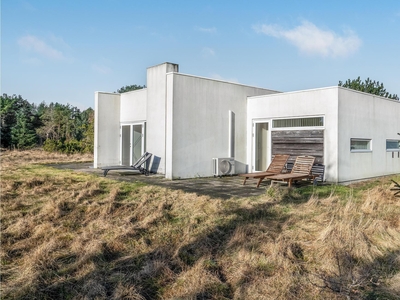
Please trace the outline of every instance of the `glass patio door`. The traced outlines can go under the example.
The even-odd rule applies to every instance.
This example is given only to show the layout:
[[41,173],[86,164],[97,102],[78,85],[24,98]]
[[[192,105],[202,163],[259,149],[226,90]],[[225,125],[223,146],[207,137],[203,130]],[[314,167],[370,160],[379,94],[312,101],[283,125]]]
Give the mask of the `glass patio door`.
[[267,169],[268,165],[267,165],[269,160],[268,153],[269,155],[268,147],[269,133],[268,129],[269,129],[269,122],[254,122],[253,125],[253,143],[254,147],[253,156],[253,163],[254,171],[264,171]]
[[129,166],[133,164],[144,154],[145,150],[145,123],[141,123],[137,124],[133,124],[121,125],[121,131],[120,135],[121,139],[121,153],[120,157],[121,157],[120,161],[121,165]]

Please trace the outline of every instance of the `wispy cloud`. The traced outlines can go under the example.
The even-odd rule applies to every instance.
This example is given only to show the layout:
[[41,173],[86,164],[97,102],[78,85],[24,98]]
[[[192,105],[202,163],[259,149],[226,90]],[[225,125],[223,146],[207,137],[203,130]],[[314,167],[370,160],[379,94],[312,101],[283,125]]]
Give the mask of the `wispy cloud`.
[[209,28],[201,27],[195,27],[196,30],[201,32],[208,33],[216,33],[217,31],[218,30],[214,27]]
[[35,57],[29,57],[31,58],[26,58],[22,60],[23,63],[34,66],[38,66],[42,64],[42,62],[39,58]]
[[66,43],[62,37],[57,36],[51,33],[49,37],[53,44],[57,45],[59,47],[63,48],[65,50],[71,50],[71,47]]
[[98,64],[92,64],[92,70],[94,70],[96,72],[104,75],[112,73],[112,70],[108,67],[104,65]]
[[29,11],[34,12],[38,11],[37,10],[31,3],[26,1],[22,1],[21,4],[22,8]]
[[202,52],[203,56],[208,57],[215,56],[216,53],[215,52],[212,48],[204,47],[202,50]]
[[289,30],[285,30],[277,25],[262,25],[254,26],[253,28],[256,32],[277,38],[280,38],[285,40],[297,47],[303,53],[314,55],[319,55],[325,57],[344,57],[355,53],[360,47],[362,43],[361,39],[351,30],[346,30],[342,36],[330,30],[324,30],[319,28],[311,22],[303,21],[301,25]]
[[64,54],[59,50],[56,49],[42,40],[35,36],[31,35],[27,35],[22,37],[18,40],[18,44],[22,49],[26,51],[35,53],[40,55],[46,58],[54,60],[64,60],[65,58]]

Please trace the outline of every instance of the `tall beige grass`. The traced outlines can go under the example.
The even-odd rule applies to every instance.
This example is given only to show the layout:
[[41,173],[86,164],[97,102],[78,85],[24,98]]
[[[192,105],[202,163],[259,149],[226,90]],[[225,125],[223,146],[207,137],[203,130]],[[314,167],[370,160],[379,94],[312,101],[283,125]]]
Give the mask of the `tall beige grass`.
[[400,200],[391,193],[389,179],[352,187],[317,187],[311,195],[306,189],[270,188],[263,196],[256,198],[225,200],[147,185],[114,181],[93,175],[54,169],[40,164],[45,163],[87,161],[90,157],[50,155],[37,151],[2,153],[1,204],[1,294],[4,299],[333,299],[397,299],[400,292]]

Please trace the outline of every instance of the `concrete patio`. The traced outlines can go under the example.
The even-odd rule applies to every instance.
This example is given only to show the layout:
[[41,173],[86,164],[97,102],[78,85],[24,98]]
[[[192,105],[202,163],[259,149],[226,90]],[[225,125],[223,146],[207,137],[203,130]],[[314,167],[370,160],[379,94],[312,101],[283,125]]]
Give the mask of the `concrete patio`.
[[[266,189],[270,186],[270,181],[263,181],[258,189],[256,186],[257,180],[248,180],[244,186],[243,183],[243,178],[236,176],[196,178],[192,179],[172,180],[165,179],[163,175],[151,174],[149,176],[145,176],[135,171],[117,170],[119,171],[110,171],[105,179],[131,182],[142,182],[147,184],[169,188],[182,190],[189,193],[195,193],[199,195],[206,195],[215,198],[220,198],[224,199],[235,198],[256,197],[264,194]],[[93,163],[77,163],[75,164],[54,164],[49,166],[59,169],[66,169],[93,174],[103,177],[103,173],[102,170],[93,168]]]

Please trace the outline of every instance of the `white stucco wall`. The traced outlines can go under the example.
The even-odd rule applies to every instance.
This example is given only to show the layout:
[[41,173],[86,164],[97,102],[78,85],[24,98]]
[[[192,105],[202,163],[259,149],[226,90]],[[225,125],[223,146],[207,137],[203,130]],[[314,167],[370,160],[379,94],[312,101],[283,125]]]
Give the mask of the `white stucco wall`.
[[[291,118],[313,116],[324,116],[325,120],[324,129],[324,151],[325,181],[337,182],[338,178],[338,128],[337,124],[338,120],[338,87],[331,87],[329,88],[317,89],[268,95],[248,98],[247,119],[247,147],[248,149],[246,162],[251,166],[253,153],[253,121],[269,120],[279,118]],[[271,123],[268,128],[271,132]],[[271,139],[268,144],[271,145]],[[253,170],[250,166],[249,170]],[[308,128],[301,128],[306,130]]]
[[[392,158],[392,152],[386,151],[386,139],[400,140],[400,122],[400,102],[364,93],[343,88],[339,88],[339,151],[340,155],[339,160],[339,181],[342,182],[363,179],[373,177],[400,173],[400,159],[396,151]],[[363,138],[372,140],[372,152],[350,152],[350,138]]]
[[120,110],[120,94],[100,92],[95,92],[95,108],[94,131],[94,168],[96,168],[108,165],[118,165],[119,163],[120,152],[119,145],[120,145],[119,138]]
[[167,75],[166,90],[167,91],[166,98],[166,140],[165,165],[165,177],[171,179],[174,177],[172,172],[173,166],[173,142],[174,138],[173,129],[174,124],[173,115],[174,103],[173,99],[174,91],[174,79],[173,81],[174,76],[170,74]]
[[146,134],[146,149],[153,154],[153,162],[155,158],[158,162],[157,173],[165,174],[166,136],[166,95],[167,91],[166,86],[166,74],[169,72],[178,72],[178,64],[165,63],[147,69],[147,105],[146,112],[147,110],[146,127],[147,125]]
[[120,123],[127,123],[142,122],[146,120],[147,110],[147,89],[142,89],[133,91],[130,92],[122,93],[120,99]]
[[166,144],[167,164],[166,177],[171,179],[178,178],[188,178],[208,176],[212,176],[212,158],[223,157],[229,157],[229,109],[235,113],[235,161],[236,173],[246,172],[246,103],[247,96],[276,93],[275,91],[247,86],[177,73],[169,73],[167,77],[167,135]]

